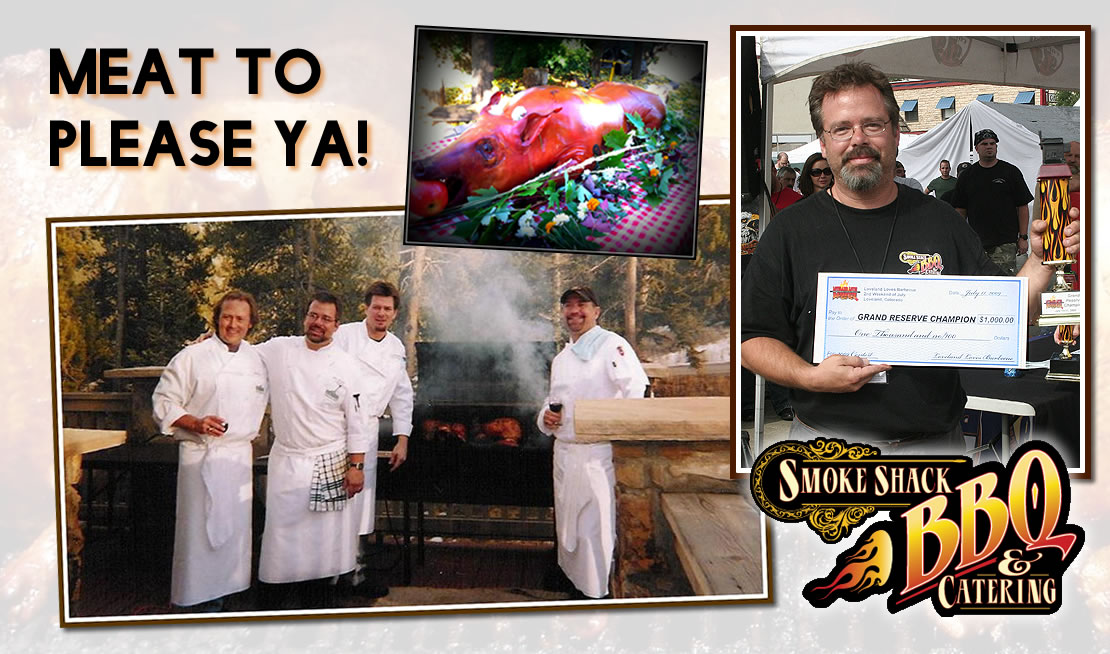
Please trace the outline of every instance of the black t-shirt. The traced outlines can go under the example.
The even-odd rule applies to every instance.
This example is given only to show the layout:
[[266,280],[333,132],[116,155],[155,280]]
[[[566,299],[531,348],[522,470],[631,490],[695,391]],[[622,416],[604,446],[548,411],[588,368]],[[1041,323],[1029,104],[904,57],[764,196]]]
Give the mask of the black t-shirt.
[[1017,207],[1026,205],[1034,199],[1019,169],[1008,162],[998,160],[994,166],[986,169],[977,163],[968,168],[959,177],[953,199],[953,206],[967,210],[968,222],[978,235],[986,248],[1016,242],[1019,227],[1017,217]]
[[[817,281],[818,272],[992,275],[1002,274],[998,267],[988,259],[977,236],[952,208],[932,197],[898,185],[898,201],[880,209],[859,210],[837,203],[826,193],[818,193],[782,211],[769,224],[742,278],[741,303],[741,342],[756,337],[772,337],[784,343],[807,362],[813,360]],[[887,372],[887,384],[867,384],[855,393],[818,393],[791,388],[793,408],[802,421],[820,430],[835,432],[858,432],[863,437],[896,438],[911,434],[948,432],[960,420],[966,400],[956,368],[902,366]],[[848,242],[837,216],[836,207],[852,240]],[[889,237],[891,242],[885,262],[882,257]],[[862,272],[853,252],[853,245],[863,265]]]

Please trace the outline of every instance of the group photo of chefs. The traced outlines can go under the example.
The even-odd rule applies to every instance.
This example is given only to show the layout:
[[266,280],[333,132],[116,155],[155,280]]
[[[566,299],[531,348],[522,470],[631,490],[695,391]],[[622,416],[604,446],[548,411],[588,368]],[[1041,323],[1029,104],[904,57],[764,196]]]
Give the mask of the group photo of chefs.
[[[603,260],[458,248],[399,248],[393,239],[401,227],[401,215],[262,221],[177,222],[117,227],[111,222],[58,229],[58,250],[76,254],[61,265],[59,289],[62,328],[63,422],[70,424],[70,397],[115,388],[136,398],[124,454],[95,453],[85,456],[87,506],[77,513],[88,534],[96,533],[102,467],[126,459],[134,505],[133,539],[156,544],[151,534],[165,529],[172,556],[146,554],[169,567],[165,589],[146,574],[142,601],[123,609],[99,608],[93,583],[118,565],[142,567],[87,547],[79,570],[82,613],[197,615],[250,611],[295,611],[382,606],[398,583],[396,575],[382,572],[381,486],[402,479],[423,498],[448,482],[441,475],[485,481],[451,448],[468,444],[485,452],[525,455],[543,465],[525,470],[524,486],[493,480],[501,504],[513,504],[514,493],[540,489],[518,503],[547,505],[551,568],[521,585],[538,587],[532,600],[611,600],[618,526],[613,447],[609,442],[579,442],[575,426],[577,401],[644,397],[651,394],[641,352],[660,362],[687,358],[687,343],[715,339],[712,356],[727,355],[730,326],[727,277],[700,287],[693,283],[728,257],[728,206],[714,204],[701,212],[703,257],[689,262],[615,257]],[[485,413],[454,414],[420,411],[420,392],[457,406],[469,402],[468,385],[496,388]],[[141,482],[159,476],[151,487],[173,495],[143,524]],[[466,360],[442,357],[456,345],[479,353]],[[469,367],[492,351],[495,360],[484,370]],[[116,321],[121,321],[123,348],[113,351]],[[530,358],[517,358],[515,342],[525,342]],[[156,457],[160,467],[141,467],[135,460]],[[127,248],[126,269],[111,248]],[[690,288],[684,298],[662,290]],[[97,299],[82,305],[79,295],[88,292]],[[727,393],[727,374],[715,386]]]
[[[265,522],[258,571],[262,609],[335,607],[331,594],[343,591],[373,598],[388,594],[388,589],[368,575],[354,580],[360,537],[373,532],[378,417],[389,407],[398,440],[388,459],[392,470],[404,463],[412,425],[413,389],[406,370],[404,346],[390,330],[401,298],[394,284],[375,280],[364,295],[365,321],[339,324],[341,299],[325,291],[315,291],[305,309],[302,336],[276,337],[256,345],[244,340],[258,321],[257,301],[249,292],[229,291],[212,308],[213,337],[184,348],[165,368],[153,396],[154,415],[164,432],[180,444],[171,603],[176,607],[198,611],[221,611],[224,598],[251,586],[251,440],[257,437],[269,398],[275,438],[268,461]],[[567,289],[559,299],[570,340],[552,364],[551,387],[537,420],[542,432],[555,437],[555,516],[568,526],[558,532],[559,563],[582,597],[599,598],[607,595],[614,540],[612,451],[607,444],[576,444],[572,420],[575,399],[642,398],[649,382],[632,347],[621,336],[598,325],[601,309],[595,292],[585,285]]]

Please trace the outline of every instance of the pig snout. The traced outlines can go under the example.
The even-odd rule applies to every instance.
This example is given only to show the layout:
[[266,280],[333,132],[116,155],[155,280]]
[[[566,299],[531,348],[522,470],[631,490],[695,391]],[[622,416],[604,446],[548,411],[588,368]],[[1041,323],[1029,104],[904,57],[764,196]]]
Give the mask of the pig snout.
[[437,196],[441,193],[447,195],[444,199],[446,205],[453,205],[461,203],[465,198],[465,181],[460,178],[458,171],[454,170],[455,166],[444,164],[442,155],[413,161],[411,173],[413,179],[423,185],[425,189],[433,188],[432,183],[437,184],[444,190],[435,192]]
[[412,174],[416,179],[421,180],[434,179],[440,176],[436,168],[429,158],[413,161],[412,168]]

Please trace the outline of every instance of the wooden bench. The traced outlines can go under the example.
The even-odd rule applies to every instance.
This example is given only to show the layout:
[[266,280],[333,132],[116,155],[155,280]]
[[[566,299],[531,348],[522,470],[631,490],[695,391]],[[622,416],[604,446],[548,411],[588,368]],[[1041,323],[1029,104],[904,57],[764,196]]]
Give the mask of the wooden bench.
[[760,593],[764,590],[760,542],[761,530],[752,527],[762,519],[750,501],[737,494],[715,493],[662,493],[663,512],[674,535],[676,552],[693,590],[699,595],[730,595]]

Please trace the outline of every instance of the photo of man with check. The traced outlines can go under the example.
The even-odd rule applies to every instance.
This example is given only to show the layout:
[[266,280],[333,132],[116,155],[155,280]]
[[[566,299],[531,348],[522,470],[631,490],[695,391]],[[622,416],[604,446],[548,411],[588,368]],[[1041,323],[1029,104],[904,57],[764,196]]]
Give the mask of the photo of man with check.
[[[846,63],[814,79],[808,101],[812,123],[820,138],[821,150],[833,170],[835,182],[829,189],[786,208],[769,223],[741,283],[741,365],[771,381],[790,388],[796,418],[788,438],[806,441],[822,435],[872,443],[887,453],[964,452],[961,423],[966,397],[955,367],[908,367],[873,364],[858,356],[830,355],[816,365],[809,362],[813,354],[819,272],[958,275],[1002,275],[1002,271],[988,259],[976,234],[949,205],[894,183],[894,169],[899,140],[899,106],[885,74],[867,63]],[[1028,318],[1033,321],[1040,312],[1039,293],[1049,285],[1054,270],[1041,264],[1046,223],[1038,219],[1030,224],[1031,255],[1017,275],[1028,278]],[[1079,252],[1078,210],[1071,210],[1074,221],[1064,231],[1064,245],[1069,256]],[[907,262],[925,254],[933,264],[924,268]]]

